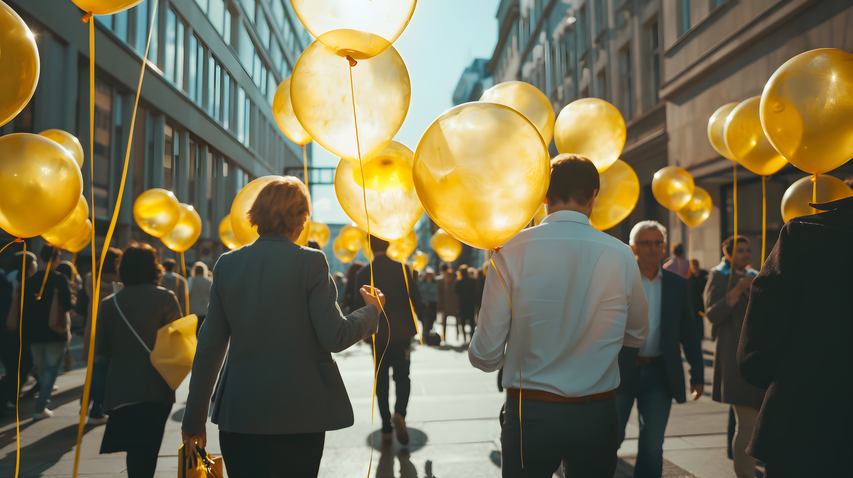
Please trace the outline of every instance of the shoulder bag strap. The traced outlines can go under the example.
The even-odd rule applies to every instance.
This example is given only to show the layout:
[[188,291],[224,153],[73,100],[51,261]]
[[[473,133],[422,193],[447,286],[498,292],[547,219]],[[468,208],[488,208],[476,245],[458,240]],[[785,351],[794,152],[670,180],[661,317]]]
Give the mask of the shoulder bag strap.
[[113,287],[114,292],[113,296],[113,300],[117,310],[124,321],[128,327],[141,344],[150,355],[152,352],[131,325],[119,306],[116,298],[117,294],[117,290],[114,282]]

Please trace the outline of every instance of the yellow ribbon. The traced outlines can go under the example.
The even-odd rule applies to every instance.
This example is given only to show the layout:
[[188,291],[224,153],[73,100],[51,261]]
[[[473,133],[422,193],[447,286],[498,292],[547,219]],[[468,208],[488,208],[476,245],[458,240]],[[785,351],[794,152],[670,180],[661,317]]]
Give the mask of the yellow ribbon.
[[766,246],[766,207],[767,203],[766,198],[766,176],[762,176],[762,240],[760,268],[763,268],[765,258]]
[[417,317],[413,305],[411,298],[408,280],[408,272],[406,268],[405,262],[400,262],[403,268],[405,283],[407,291],[407,297],[409,302],[416,331],[420,339],[420,342],[422,346],[424,345],[423,338],[418,328]]
[[19,279],[21,290],[19,313],[20,313],[18,332],[19,332],[19,348],[18,363],[16,381],[17,390],[16,397],[16,465],[15,478],[18,478],[20,470],[21,452],[20,425],[20,393],[21,379],[20,381],[22,356],[23,340],[22,330],[23,326],[23,312],[25,295],[24,293],[25,287],[27,259],[26,243],[19,238],[12,242],[20,241],[23,242],[23,250],[22,267]]
[[[186,316],[190,315],[189,294],[189,288],[187,279],[186,264],[184,258],[184,252],[181,252],[181,261],[183,273],[185,280],[185,300]],[[176,276],[176,287],[177,289],[178,279]]]
[[41,300],[46,283],[51,267],[53,255],[52,254],[47,264],[43,280],[37,299],[39,301]]
[[731,262],[729,270],[729,276],[726,292],[727,298],[731,287],[732,278],[734,274],[735,264],[735,258],[737,249],[738,237],[738,227],[737,204],[737,163],[733,161],[733,176],[734,180],[733,187],[733,218],[734,240],[731,256]]

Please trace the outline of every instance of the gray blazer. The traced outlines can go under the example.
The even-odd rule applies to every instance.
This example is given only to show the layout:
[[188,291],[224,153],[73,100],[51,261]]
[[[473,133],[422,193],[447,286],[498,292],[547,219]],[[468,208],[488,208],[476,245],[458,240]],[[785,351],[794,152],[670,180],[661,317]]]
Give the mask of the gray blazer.
[[197,434],[204,430],[211,395],[227,349],[228,357],[217,393],[212,418],[222,431],[246,434],[290,434],[309,433],[346,428],[354,423],[353,411],[343,381],[330,352],[340,352],[377,331],[379,315],[375,307],[367,306],[345,317],[336,303],[337,294],[325,255],[320,251],[297,246],[284,236],[263,236],[254,243],[222,255],[216,265],[207,316],[200,331],[182,429],[186,433]]

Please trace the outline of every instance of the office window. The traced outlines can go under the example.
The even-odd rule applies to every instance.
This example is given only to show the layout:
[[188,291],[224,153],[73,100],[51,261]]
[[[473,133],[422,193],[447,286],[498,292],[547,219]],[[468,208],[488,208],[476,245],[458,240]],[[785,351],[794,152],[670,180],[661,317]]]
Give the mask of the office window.
[[220,120],[221,108],[221,77],[222,71],[220,65],[216,64],[215,68],[214,77],[214,90],[213,88],[214,104],[213,115],[215,119]]
[[229,74],[223,70],[223,87],[222,120],[223,125],[226,129],[230,129],[231,122],[232,84]]
[[[282,4],[282,0],[271,0],[271,6],[275,23],[281,28],[285,22],[285,18],[284,7]],[[285,0],[283,1],[289,1]]]
[[658,23],[654,22],[648,30],[650,49],[650,63],[649,67],[650,75],[649,81],[651,90],[652,105],[656,105],[659,101],[660,73],[660,53],[659,42]]
[[243,134],[244,140],[243,144],[248,146],[250,143],[252,130],[251,126],[252,103],[250,99],[246,98],[245,101],[244,114],[245,116],[243,125],[245,129]]
[[198,175],[197,169],[200,162],[197,157],[198,153],[198,145],[191,138],[189,142],[188,162],[189,160],[188,177],[188,194],[187,199],[188,203],[194,206],[197,206],[198,202],[197,196],[196,179]]
[[679,28],[679,36],[684,34],[689,30],[691,26],[690,5],[690,0],[679,0],[679,9],[679,14],[678,18],[679,22],[678,26]]
[[272,72],[267,72],[267,101],[272,105],[277,87],[274,76]]
[[245,143],[246,139],[245,130],[245,116],[246,102],[245,93],[241,86],[237,86],[237,110],[236,108],[237,116],[236,120],[237,126],[237,138],[241,143]]
[[209,114],[213,116],[216,92],[216,83],[215,79],[216,73],[216,67],[217,67],[215,58],[211,55],[208,59],[208,70],[207,74],[208,92],[207,103],[206,108]]
[[578,23],[576,21],[577,29],[577,36],[579,51],[579,56],[586,52],[589,47],[589,41],[588,37],[589,33],[589,27],[588,10],[585,4],[580,10]]
[[596,76],[595,95],[599,98],[603,99],[606,101],[610,102],[610,98],[609,91],[607,87],[607,79],[606,70],[602,69]]
[[175,84],[176,74],[176,61],[178,48],[177,44],[179,40],[177,36],[177,23],[180,23],[173,10],[169,9],[166,11],[165,38],[165,43],[164,74],[167,79]]
[[188,95],[192,101],[197,102],[198,94],[198,39],[192,34],[189,39],[188,54]]
[[622,113],[626,120],[633,118],[633,73],[631,61],[631,57],[630,44],[629,44],[619,52],[619,76],[622,107]]
[[296,50],[296,44],[295,46],[296,39],[295,35],[289,23],[285,21],[283,25],[281,26],[283,38],[284,38],[285,46],[290,52]]
[[245,69],[251,75],[252,71],[253,61],[255,54],[254,46],[245,24],[242,24],[239,33],[238,56]]
[[247,16],[250,20],[254,20],[255,16],[255,8],[256,10],[255,0],[242,0],[241,2],[243,6]]
[[133,36],[132,45],[140,54],[144,53],[146,45],[148,32],[148,18],[149,8],[148,1],[145,0],[141,3],[129,11],[133,13],[132,17],[133,29]]
[[216,220],[216,213],[213,200],[213,190],[215,169],[214,166],[215,159],[212,152],[208,152],[206,173],[207,183],[207,196],[201,199],[208,203],[207,216],[204,229],[205,237],[210,237],[213,235],[210,231],[218,231],[218,223]]
[[[158,54],[159,48],[159,21],[153,21],[153,29],[148,55],[148,60],[157,65],[160,65]],[[148,13],[148,19],[152,18],[155,2],[146,0],[149,6]],[[143,42],[148,40],[146,38]]]
[[273,67],[275,71],[281,71],[282,67],[283,58],[283,54],[278,42],[276,39],[272,39],[272,44],[270,50],[271,61],[273,62]]
[[209,12],[209,0],[195,0],[198,5],[204,13],[208,14]]
[[184,61],[185,47],[184,49],[185,41],[185,28],[183,22],[178,19],[177,24],[177,41],[176,48],[175,71],[176,71],[175,78],[175,83],[179,89],[186,91],[184,84]]
[[118,37],[124,42],[128,42],[128,13],[130,13],[127,10],[114,14],[113,30]]
[[148,116],[145,108],[139,106],[135,123],[134,140],[134,146],[132,152],[132,165],[133,171],[131,189],[132,198],[134,199],[144,192],[146,181],[146,171],[145,144],[147,136],[148,122],[147,120]]
[[112,142],[113,124],[115,117],[115,111],[113,111],[113,89],[106,83],[97,77],[95,81],[94,140],[94,155],[93,159],[94,171],[93,191],[94,197],[94,211],[96,216],[105,217],[109,215],[110,155]]
[[256,28],[256,32],[261,42],[268,51],[270,44],[270,30],[269,25],[265,16],[262,9],[257,9]]
[[595,30],[594,34],[596,37],[603,31],[607,29],[607,23],[606,0],[595,0],[594,8],[594,12]]
[[174,149],[177,145],[176,138],[173,138],[174,134],[173,128],[167,124],[164,129],[165,137],[165,145],[163,163],[163,168],[164,189],[173,190],[172,172],[173,170],[173,159]]

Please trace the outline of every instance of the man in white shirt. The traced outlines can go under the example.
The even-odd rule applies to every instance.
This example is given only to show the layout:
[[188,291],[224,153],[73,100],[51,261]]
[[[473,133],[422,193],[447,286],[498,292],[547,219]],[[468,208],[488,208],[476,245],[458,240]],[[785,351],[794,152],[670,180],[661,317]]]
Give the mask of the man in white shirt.
[[[549,214],[539,226],[522,231],[493,255],[497,273],[487,274],[479,322],[468,352],[471,364],[487,373],[503,368],[503,387],[508,391],[501,436],[503,477],[550,477],[562,461],[564,476],[613,478],[619,439],[615,392],[620,380],[617,358],[622,346],[639,348],[648,334],[648,308],[637,264],[629,247],[616,239],[591,227],[588,218],[599,188],[599,175],[592,162],[579,156],[563,154],[551,161],[551,179],[546,198]],[[512,299],[512,310],[501,279]],[[519,414],[526,424],[521,434]]]

